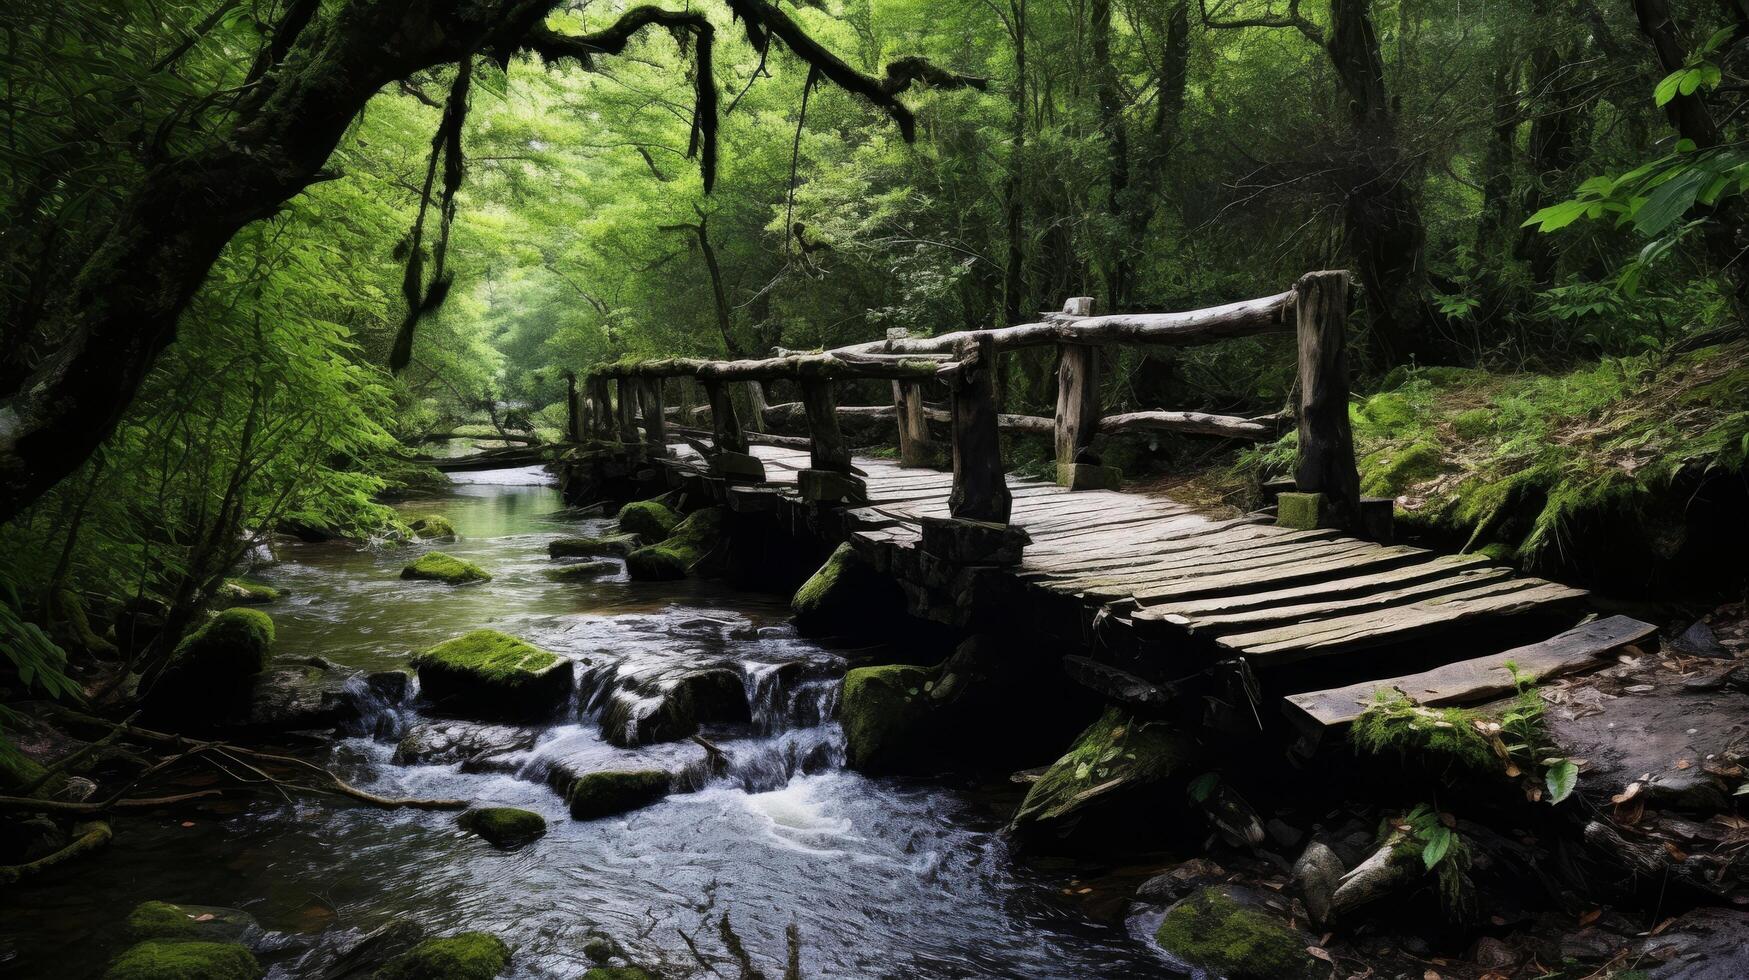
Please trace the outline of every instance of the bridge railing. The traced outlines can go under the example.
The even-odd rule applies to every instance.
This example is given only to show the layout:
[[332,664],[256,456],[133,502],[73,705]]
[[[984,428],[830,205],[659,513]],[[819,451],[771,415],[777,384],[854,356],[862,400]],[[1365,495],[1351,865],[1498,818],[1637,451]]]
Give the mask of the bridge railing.
[[[1077,297],[1036,323],[915,338],[893,330],[887,339],[816,352],[778,352],[764,359],[655,358],[598,365],[588,376],[585,392],[573,398],[573,431],[655,456],[666,453],[668,438],[663,381],[672,378],[696,378],[708,398],[714,465],[731,477],[756,471],[729,385],[790,378],[800,386],[812,463],[799,482],[805,495],[820,501],[857,500],[861,488],[839,420],[840,413],[889,413],[896,418],[901,465],[927,466],[937,458],[927,423],[943,414],[923,402],[923,383],[941,379],[948,387],[953,485],[950,508],[954,518],[1006,525],[1011,509],[998,437],[1004,429],[1054,434],[1058,481],[1073,489],[1114,486],[1118,474],[1100,464],[1092,443],[1098,433],[1150,429],[1254,439],[1275,438],[1282,417],[1246,418],[1192,412],[1148,411],[1100,416],[1101,348],[1116,346],[1188,346],[1289,330],[1297,334],[1298,382],[1292,413],[1298,432],[1296,490],[1318,494],[1325,524],[1359,528],[1360,502],[1349,417],[1345,334],[1351,283],[1346,271],[1308,272],[1291,289],[1271,296],[1190,312],[1094,314],[1092,298]],[[1058,398],[1053,419],[1000,414],[994,390],[999,353],[1037,346],[1057,347]],[[837,406],[834,382],[851,379],[891,380],[894,406]]]

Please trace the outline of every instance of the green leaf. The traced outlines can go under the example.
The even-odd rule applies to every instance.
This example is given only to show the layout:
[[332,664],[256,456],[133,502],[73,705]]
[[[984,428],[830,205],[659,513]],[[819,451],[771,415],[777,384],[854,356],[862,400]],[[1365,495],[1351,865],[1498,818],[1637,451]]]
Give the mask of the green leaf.
[[1540,209],[1524,221],[1521,227],[1538,226],[1540,232],[1549,232],[1565,227],[1584,215],[1590,208],[1590,202],[1579,200],[1569,200]]
[[1708,179],[1708,173],[1698,169],[1690,169],[1678,174],[1658,187],[1638,210],[1633,219],[1636,230],[1647,235],[1655,235],[1662,232],[1691,208]]
[[1735,31],[1736,25],[1731,25],[1720,29],[1712,34],[1701,48],[1699,53],[1706,54],[1716,52]]
[[1678,87],[1678,91],[1685,96],[1692,95],[1700,86],[1703,76],[1699,69],[1689,69],[1682,72]]
[[1202,775],[1191,781],[1187,788],[1187,792],[1192,800],[1199,803],[1203,802],[1208,798],[1219,783],[1219,773],[1210,772]]
[[1421,853],[1425,868],[1431,872],[1448,853],[1454,838],[1453,830],[1441,825],[1435,825],[1429,833]]
[[1654,99],[1657,106],[1662,107],[1669,103],[1676,95],[1680,84],[1686,74],[1686,69],[1680,69],[1666,76],[1654,89]]
[[1551,804],[1558,804],[1569,796],[1575,788],[1578,777],[1578,766],[1571,761],[1564,759],[1545,770],[1545,784],[1548,791],[1548,797]]

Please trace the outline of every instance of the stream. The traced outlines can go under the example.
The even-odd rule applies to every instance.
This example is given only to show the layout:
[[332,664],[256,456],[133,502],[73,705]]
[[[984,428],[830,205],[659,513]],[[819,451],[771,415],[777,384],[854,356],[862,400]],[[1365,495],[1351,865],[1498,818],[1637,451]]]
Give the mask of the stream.
[[[796,636],[783,601],[707,581],[633,583],[620,572],[592,582],[551,580],[545,544],[557,536],[604,533],[612,522],[563,517],[559,495],[537,468],[458,475],[451,494],[399,505],[405,513],[446,515],[462,539],[434,547],[485,566],[493,581],[459,588],[397,577],[415,549],[287,542],[252,576],[287,593],[266,609],[277,624],[276,660],[290,662],[314,656],[364,671],[404,668],[409,655],[469,629],[492,626],[576,661],[580,692],[566,719],[525,732],[523,745],[463,763],[409,764],[395,756],[401,737],[429,723],[412,700],[376,706],[362,733],[336,739],[312,756],[374,793],[467,799],[526,808],[548,817],[549,834],[518,851],[501,851],[456,828],[454,814],[263,798],[168,814],[123,816],[107,853],[0,900],[0,972],[22,976],[94,976],[126,943],[119,925],[133,904],[150,899],[247,909],[268,932],[259,950],[273,977],[295,977],[304,950],[400,916],[416,917],[434,934],[475,928],[499,934],[513,949],[512,977],[575,977],[591,966],[581,951],[590,932],[606,932],[644,965],[687,976],[701,971],[681,932],[733,977],[716,924],[725,912],[760,970],[782,975],[788,926],[798,930],[805,977],[1096,977],[1168,975],[1166,963],[1119,913],[1095,918],[1075,895],[1088,868],[1015,862],[998,830],[1015,797],[924,782],[867,778],[843,768],[842,734],[832,715],[845,665],[879,650],[836,648]],[[707,774],[702,747],[689,741],[617,749],[601,737],[598,717],[631,680],[694,665],[728,666],[744,680],[750,723],[709,726],[702,733],[731,757],[726,773]],[[621,817],[575,822],[544,778],[554,768],[659,768],[683,772],[691,790]]]

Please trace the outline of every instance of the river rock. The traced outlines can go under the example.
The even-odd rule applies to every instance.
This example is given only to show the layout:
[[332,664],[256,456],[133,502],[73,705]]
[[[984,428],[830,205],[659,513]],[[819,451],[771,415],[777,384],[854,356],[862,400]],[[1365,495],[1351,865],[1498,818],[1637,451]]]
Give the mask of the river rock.
[[573,819],[588,820],[619,814],[654,804],[669,794],[671,781],[669,774],[660,770],[613,770],[587,773],[576,777],[564,791]]
[[900,664],[855,668],[845,674],[839,717],[846,737],[846,762],[851,768],[870,773],[910,772],[928,768],[940,756],[932,727],[933,705],[929,697],[939,669]]
[[135,906],[126,919],[125,928],[128,938],[136,942],[148,940],[198,940],[208,942],[243,943],[259,931],[256,919],[246,911],[229,908],[148,901]]
[[[1685,913],[1656,936],[1648,937],[1641,942],[1639,951],[1645,959],[1659,964],[1648,969],[1648,975],[1655,980],[1736,980],[1749,975],[1749,915],[1735,908],[1700,907]],[[1650,965],[1641,960],[1642,969]]]
[[1670,641],[1670,647],[1680,653],[1689,655],[1715,659],[1732,659],[1732,654],[1719,643],[1711,628],[1704,621],[1696,621],[1683,632]]
[[1078,821],[1083,810],[1094,804],[1103,807],[1140,791],[1154,788],[1182,769],[1193,757],[1193,742],[1170,725],[1136,718],[1123,708],[1109,707],[1100,718],[1082,732],[1066,754],[1057,760],[1030,789],[1009,825],[1013,831],[1037,834],[1041,832],[1062,836]]
[[258,980],[265,974],[249,949],[239,944],[195,941],[149,940],[132,946],[114,959],[103,976],[105,980],[233,980]]
[[282,595],[281,591],[270,586],[242,578],[226,578],[216,592],[215,599],[221,604],[227,607],[270,604],[279,600]]
[[681,516],[657,499],[626,503],[621,509],[618,516],[619,526],[622,532],[639,535],[649,540],[659,541],[667,537],[681,521]]
[[899,600],[895,595],[892,581],[877,574],[849,543],[841,543],[824,563],[794,594],[790,603],[797,629],[805,634],[817,635],[848,628],[890,614]]
[[513,850],[544,836],[548,829],[545,817],[531,811],[510,807],[486,807],[467,810],[457,817],[458,825],[502,849]]
[[489,581],[493,577],[482,568],[472,563],[441,552],[433,551],[419,556],[414,562],[404,567],[401,574],[402,579],[436,581],[453,585],[458,585]]
[[255,730],[284,731],[330,729],[357,719],[361,713],[361,698],[365,690],[362,678],[355,686],[351,683],[355,673],[310,664],[277,668],[261,675],[251,695],[247,719],[240,726]]
[[291,972],[295,977],[319,980],[365,980],[372,977],[389,961],[412,948],[424,939],[425,928],[414,919],[396,918],[371,931],[331,929],[323,933],[320,943],[297,960]]
[[482,629],[448,640],[413,658],[412,665],[417,670],[423,695],[447,711],[479,717],[533,719],[549,717],[567,703],[575,682],[571,661],[496,630]]
[[496,936],[483,932],[466,932],[447,937],[424,940],[386,963],[374,976],[374,980],[488,980],[501,974],[510,964],[510,952],[508,946]]
[[1136,895],[1136,900],[1157,905],[1171,905],[1199,888],[1218,883],[1227,874],[1221,866],[1207,859],[1194,858],[1179,864],[1168,871],[1148,879],[1139,886]]
[[610,555],[623,558],[643,546],[644,540],[636,534],[617,534],[598,537],[565,537],[549,542],[547,549],[549,557],[553,559]]
[[696,511],[677,525],[669,535],[659,543],[633,551],[627,557],[627,572],[633,580],[673,580],[683,578],[697,566],[715,549],[721,534],[724,510],[720,506]]
[[750,721],[744,683],[737,671],[724,667],[712,667],[644,680],[629,689],[614,692],[600,722],[602,736],[612,744],[623,747],[684,739],[698,732],[701,724],[744,723]]
[[559,581],[591,581],[617,572],[621,566],[618,562],[610,559],[587,559],[568,563],[544,570],[546,577]]
[[251,696],[259,676],[266,667],[275,634],[273,620],[257,609],[234,608],[223,611],[178,644],[166,666],[148,693],[145,704],[151,717],[195,727],[220,723],[247,713]]
[[1156,942],[1173,957],[1231,980],[1310,980],[1330,970],[1305,951],[1316,939],[1292,927],[1244,891],[1227,886],[1204,887],[1170,908],[1156,934]]
[[401,764],[443,765],[469,761],[508,752],[526,750],[534,744],[537,732],[527,728],[454,720],[421,722],[408,730],[397,746],[391,761]]
[[1321,927],[1329,921],[1332,901],[1345,870],[1343,863],[1333,850],[1323,842],[1316,840],[1308,844],[1293,868],[1293,879],[1313,923]]
[[427,514],[415,518],[408,522],[408,526],[420,540],[433,541],[455,541],[458,537],[457,531],[451,522],[441,515]]

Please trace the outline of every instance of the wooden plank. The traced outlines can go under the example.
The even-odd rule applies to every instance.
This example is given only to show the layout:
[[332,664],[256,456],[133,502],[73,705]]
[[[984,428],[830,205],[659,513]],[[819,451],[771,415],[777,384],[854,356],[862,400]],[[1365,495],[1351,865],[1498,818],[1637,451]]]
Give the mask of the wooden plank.
[[1167,621],[1184,626],[1195,635],[1219,635],[1260,630],[1266,628],[1327,619],[1337,616],[1390,608],[1465,590],[1476,586],[1510,579],[1514,573],[1509,568],[1484,566],[1461,570],[1446,576],[1363,597],[1320,601],[1202,617],[1168,616]]
[[1516,688],[1506,663],[1514,664],[1519,676],[1535,683],[1589,666],[1605,654],[1655,634],[1657,627],[1619,614],[1593,621],[1534,644],[1409,675],[1359,683],[1340,688],[1296,694],[1284,699],[1284,711],[1306,730],[1325,730],[1345,727],[1358,718],[1378,690],[1395,690],[1417,703],[1434,707],[1485,702],[1512,692]]
[[1480,618],[1500,618],[1541,610],[1554,610],[1562,604],[1583,598],[1587,593],[1566,586],[1535,579],[1492,584],[1390,610],[1334,618],[1313,623],[1224,637],[1217,641],[1223,647],[1253,658],[1275,663],[1405,641],[1435,629],[1443,629]]
[[1482,555],[1437,556],[1426,562],[1386,571],[1271,591],[1157,604],[1138,611],[1134,618],[1140,624],[1165,622],[1174,616],[1194,617],[1216,615],[1317,601],[1364,596],[1380,590],[1417,582],[1445,578],[1469,568],[1490,566],[1491,561]]
[[1288,586],[1330,580],[1368,571],[1376,571],[1427,561],[1435,556],[1421,549],[1398,546],[1378,549],[1359,557],[1317,561],[1273,569],[1218,576],[1192,582],[1180,582],[1157,588],[1139,588],[1131,594],[1143,606],[1167,601],[1240,593],[1250,593]]
[[1310,545],[1282,550],[1268,550],[1229,560],[1217,554],[1178,565],[1170,565],[1144,571],[1101,577],[1095,576],[1045,583],[1049,587],[1081,592],[1091,597],[1117,597],[1135,595],[1141,590],[1152,591],[1202,579],[1219,578],[1224,579],[1247,574],[1266,575],[1285,570],[1342,560],[1364,561],[1377,551],[1366,544],[1334,545],[1315,543]]

